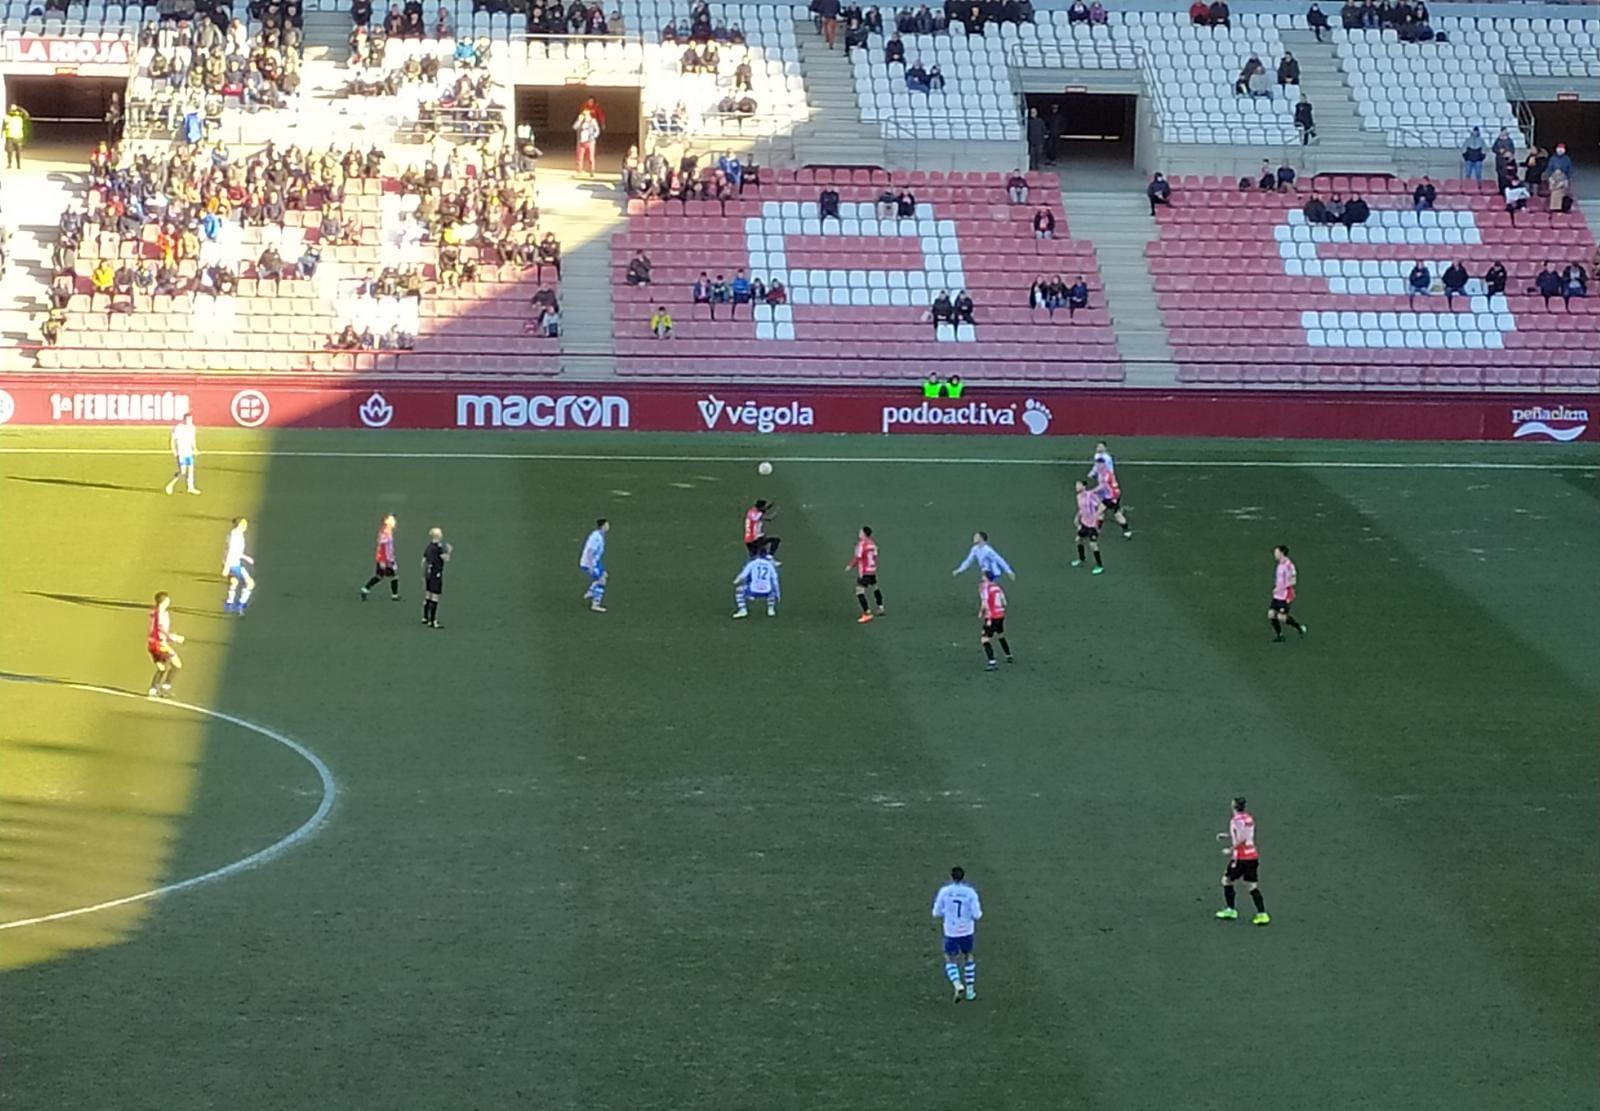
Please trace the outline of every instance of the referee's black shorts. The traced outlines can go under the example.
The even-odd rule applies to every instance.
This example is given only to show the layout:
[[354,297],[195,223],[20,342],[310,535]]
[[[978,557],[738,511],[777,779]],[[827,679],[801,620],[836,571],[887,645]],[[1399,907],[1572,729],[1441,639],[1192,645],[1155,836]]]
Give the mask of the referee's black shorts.
[[425,592],[431,594],[437,595],[442,594],[443,584],[443,580],[442,576],[437,576],[429,575],[425,577]]

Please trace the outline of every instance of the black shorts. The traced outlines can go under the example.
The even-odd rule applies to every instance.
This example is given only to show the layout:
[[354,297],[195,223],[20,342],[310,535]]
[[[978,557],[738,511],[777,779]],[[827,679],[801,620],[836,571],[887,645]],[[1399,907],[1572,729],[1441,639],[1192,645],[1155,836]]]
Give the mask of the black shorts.
[[1269,611],[1275,613],[1288,614],[1292,605],[1292,601],[1273,598],[1269,602]]
[[437,595],[442,594],[443,582],[442,576],[430,576],[425,576],[425,592],[431,594]]
[[857,581],[857,585],[864,588],[875,587],[877,584],[877,577],[875,573],[873,574],[863,574],[858,576]]
[[998,618],[989,618],[984,620],[982,628],[983,636],[999,636],[1004,635],[1004,617]]
[[755,558],[763,549],[766,543],[765,538],[746,542],[747,551],[749,558]]
[[1111,516],[1120,511],[1120,498],[1108,500],[1102,499],[1102,505],[1107,516]]
[[1080,526],[1077,532],[1077,536],[1081,540],[1097,541],[1099,536],[1100,531],[1098,527],[1094,527]]
[[1241,879],[1248,883],[1258,883],[1259,859],[1248,859],[1244,860],[1232,859],[1228,864],[1225,877],[1230,881],[1237,881]]
[[374,576],[378,578],[387,578],[396,577],[397,573],[395,565],[391,564],[377,563],[375,565]]

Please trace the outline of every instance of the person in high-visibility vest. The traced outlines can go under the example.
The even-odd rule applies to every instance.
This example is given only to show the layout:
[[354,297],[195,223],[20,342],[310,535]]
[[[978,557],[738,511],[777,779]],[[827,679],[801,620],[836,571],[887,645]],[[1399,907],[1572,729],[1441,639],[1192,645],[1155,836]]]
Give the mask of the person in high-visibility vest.
[[6,113],[3,127],[6,168],[20,169],[22,164],[22,149],[27,124],[30,118],[28,113],[19,105],[13,104]]

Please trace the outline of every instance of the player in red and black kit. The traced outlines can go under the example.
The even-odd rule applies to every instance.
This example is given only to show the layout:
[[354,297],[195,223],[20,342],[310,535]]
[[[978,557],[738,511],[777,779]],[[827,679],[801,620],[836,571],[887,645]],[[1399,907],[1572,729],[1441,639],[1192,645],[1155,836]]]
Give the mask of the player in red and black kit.
[[1014,662],[1005,633],[1005,620],[1007,600],[994,571],[985,571],[980,586],[980,616],[982,624],[980,642],[986,657],[986,669],[994,671],[997,667],[992,641],[998,641],[1007,663]]
[[760,498],[746,512],[744,522],[744,540],[749,558],[754,558],[764,552],[771,554],[776,562],[776,555],[781,542],[780,538],[766,534],[766,523],[776,512],[776,506]]
[[147,649],[156,666],[149,690],[149,698],[166,697],[170,695],[173,680],[182,663],[175,649],[176,645],[183,643],[184,637],[170,630],[170,596],[165,592],[158,592],[154,597],[154,607],[151,612],[147,638]]
[[877,584],[878,550],[871,527],[863,525],[859,531],[857,544],[852,558],[845,569],[857,571],[855,591],[861,611],[857,623],[868,623],[874,619],[874,613],[870,611],[866,592],[871,589],[877,617],[885,614],[882,594]]
[[383,519],[376,541],[374,574],[360,590],[361,600],[367,600],[372,588],[385,578],[390,581],[392,601],[401,601],[400,586],[397,571],[395,552],[395,535],[396,519],[391,513]]

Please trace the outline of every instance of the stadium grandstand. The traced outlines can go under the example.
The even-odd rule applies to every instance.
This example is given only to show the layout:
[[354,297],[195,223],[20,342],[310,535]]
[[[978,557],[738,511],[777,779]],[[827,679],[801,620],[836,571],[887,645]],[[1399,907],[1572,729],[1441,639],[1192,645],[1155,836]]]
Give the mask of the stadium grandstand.
[[1600,297],[1595,296],[1600,14],[1592,6],[1254,3],[957,2],[935,8],[624,1],[457,0],[375,7],[371,0],[159,0],[0,0],[7,169],[0,184],[6,260],[0,302],[4,373],[318,376],[362,382],[495,378],[917,383],[933,372],[979,382],[1124,389],[1593,390],[1600,385]]

